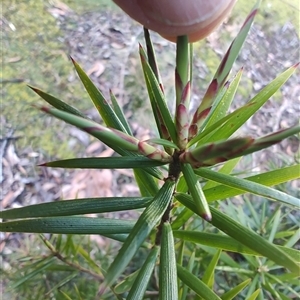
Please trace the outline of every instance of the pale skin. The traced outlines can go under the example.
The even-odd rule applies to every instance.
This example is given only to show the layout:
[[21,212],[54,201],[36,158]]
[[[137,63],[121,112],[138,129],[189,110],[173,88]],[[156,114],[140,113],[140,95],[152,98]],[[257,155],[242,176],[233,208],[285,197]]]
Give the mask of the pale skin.
[[113,0],[120,8],[126,12],[129,16],[137,21],[147,28],[157,32],[164,37],[172,41],[176,41],[177,36],[186,35],[188,36],[190,42],[194,42],[204,38],[208,35],[224,20],[231,10],[237,0],[150,0]]

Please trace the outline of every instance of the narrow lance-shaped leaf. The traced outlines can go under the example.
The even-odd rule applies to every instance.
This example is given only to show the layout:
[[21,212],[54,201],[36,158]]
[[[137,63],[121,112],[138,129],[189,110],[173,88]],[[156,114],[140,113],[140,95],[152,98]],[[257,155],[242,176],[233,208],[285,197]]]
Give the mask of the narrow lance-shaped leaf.
[[51,233],[74,234],[100,234],[129,233],[132,229],[135,223],[134,221],[114,219],[97,218],[85,217],[62,217],[46,217],[26,220],[12,221],[0,223],[0,232],[17,232],[40,233]]
[[177,274],[176,265],[176,261],[174,243],[173,235],[171,226],[169,222],[165,222],[162,227],[161,246],[160,257],[159,280],[159,299],[161,300],[170,299],[174,300],[178,299]]
[[244,106],[244,108],[239,109],[237,113],[232,113],[229,119],[224,118],[228,120],[221,126],[214,129],[216,130],[210,130],[206,136],[201,140],[201,144],[226,139],[229,137],[241,127],[252,116],[268,101],[272,95],[279,90],[279,89],[295,71],[300,63],[297,63],[279,75],[271,82],[266,86]]
[[177,264],[177,274],[181,281],[185,283],[192,290],[195,292],[204,299],[215,300],[221,300],[221,298],[216,295],[210,288],[194,275],[186,269],[181,266]]
[[[113,110],[106,100],[102,94],[96,87],[92,82],[87,75],[76,62],[72,58],[72,61],[78,74],[82,81],[92,100],[99,112],[106,125],[126,133],[131,134],[129,126],[123,118],[118,118],[117,114]],[[163,178],[162,174],[155,169],[151,168],[146,169],[148,170],[134,170],[135,177],[138,177],[138,182],[142,177],[147,179],[147,189],[150,189],[153,195],[157,191],[156,184],[153,179],[149,174],[157,178],[161,179]],[[122,156],[127,155],[136,157],[136,153],[129,153],[123,148],[118,147],[113,144],[108,146],[112,148]],[[114,103],[114,99],[112,99],[113,104],[116,110],[116,103]]]
[[212,143],[195,148],[191,151],[187,151],[181,155],[182,160],[192,164],[194,168],[198,168],[204,166],[209,166],[214,165],[218,163],[226,161],[230,159],[242,156],[252,153],[256,152],[280,142],[284,139],[292,135],[296,134],[300,132],[300,126],[295,126],[290,128],[279,131],[266,136],[255,140],[250,138],[242,138],[234,139],[223,142]]
[[153,272],[159,252],[159,248],[158,246],[154,246],[150,252],[147,258],[137,276],[134,282],[126,299],[127,300],[136,300],[143,299],[144,295]]
[[[195,250],[194,250],[191,255],[189,259],[189,261],[187,267],[187,271],[191,273],[193,272],[193,270],[195,263]],[[181,300],[186,300],[188,292],[189,289],[187,285],[183,283],[182,289],[181,292],[182,292],[181,295]]]
[[251,279],[249,278],[233,288],[221,296],[221,299],[224,300],[229,300],[234,299],[234,297],[238,295],[251,281]]
[[86,118],[86,116],[78,110],[72,106],[71,106],[57,98],[34,87],[28,85],[29,89],[30,88],[48,103],[53,106],[53,107],[58,109],[81,117]]
[[176,59],[175,79],[176,99],[176,109],[175,120],[176,128],[178,136],[178,145],[181,149],[185,149],[188,139],[189,115],[189,107],[191,90],[190,77],[190,58],[188,38],[187,36],[177,36]]
[[109,146],[118,153],[120,148],[125,150],[139,152],[145,155],[149,156],[153,159],[163,160],[170,161],[171,157],[165,152],[155,148],[145,142],[141,142],[137,139],[125,133],[115,129],[105,127],[93,121],[82,118],[53,108],[41,107],[40,109],[62,120],[79,128],[97,138]]
[[43,163],[40,166],[52,167],[67,168],[95,169],[134,169],[150,167],[154,167],[163,165],[164,163],[156,160],[152,160],[148,158],[140,156],[141,157],[133,157],[126,156],[122,157],[99,157],[79,158],[69,159]]
[[[144,71],[145,80],[152,109],[153,115],[154,116],[157,127],[160,137],[165,139],[167,140],[171,140],[171,138],[168,130],[163,117],[161,113],[158,105],[156,101],[155,94],[151,86],[150,82],[147,78],[146,72]],[[142,47],[140,45],[140,56],[143,67],[143,62],[144,60],[145,64],[147,63],[148,59]],[[171,154],[172,152],[173,151],[168,151],[168,147],[165,147],[166,151]],[[159,84],[162,94],[163,90],[161,85]],[[147,66],[151,69],[154,66]],[[157,76],[157,74],[155,74],[153,70],[152,70],[154,74],[152,75]],[[158,81],[157,77],[156,78]]]
[[[299,171],[300,165],[296,163],[296,165],[278,169],[275,170],[244,178],[244,180],[257,183],[261,185],[268,186],[272,186],[277,185],[292,180],[299,179]],[[206,189],[204,191],[206,198],[208,202],[225,199],[231,197],[245,193],[245,189],[244,191],[240,189],[243,186],[242,183],[239,183],[239,188],[233,188],[226,185],[219,185],[212,188]],[[200,169],[194,170],[197,175],[202,176],[202,168],[198,168]],[[228,178],[225,179],[228,180]]]
[[210,210],[200,184],[196,175],[195,175],[191,165],[187,164],[182,164],[181,167],[182,172],[188,187],[193,199],[196,206],[198,210],[198,214],[203,218],[208,221],[211,220],[211,215]]
[[39,217],[47,217],[62,216],[79,215],[95,213],[100,213],[117,211],[137,209],[145,207],[150,204],[153,198],[151,197],[114,197],[100,198],[96,198],[74,199],[75,200],[49,202],[26,206],[23,207],[0,211],[0,218],[5,219],[15,219]]
[[161,89],[162,93],[164,93],[164,90],[162,82],[160,75],[159,70],[156,59],[156,57],[150,34],[148,29],[144,27],[144,36],[146,44],[148,60],[150,66],[152,70],[155,75]]
[[[182,230],[174,230],[173,233],[176,238],[189,242],[207,246],[212,248],[216,248],[221,249],[226,251],[235,252],[242,254],[261,256],[261,254],[253,250],[232,238],[226,235],[206,233],[198,231]],[[298,250],[278,245],[276,246],[286,253],[294,259],[297,260],[299,256],[300,252]]]
[[266,136],[255,140],[251,146],[249,148],[242,151],[242,155],[246,155],[260,150],[271,146],[282,141],[284,139],[300,132],[300,126],[295,126],[285,129],[279,131]]
[[121,131],[126,132],[124,127],[122,123],[117,116],[103,95],[90,79],[88,76],[74,59],[71,56],[71,59],[73,63],[77,73],[79,76],[84,86],[96,108],[105,123],[108,127],[111,127],[117,129]]
[[202,278],[202,281],[212,289],[213,289],[214,283],[214,272],[219,260],[222,250],[219,249],[215,254],[211,260],[207,268],[206,269],[204,274]]
[[161,90],[161,89],[155,75],[150,67],[144,50],[140,44],[140,55],[142,66],[147,87],[149,96],[156,121],[159,127],[160,122],[162,122],[163,128],[160,128],[167,130],[173,142],[176,143],[177,141],[177,137],[175,125],[173,121],[165,100],[165,97]]
[[[291,167],[282,168],[252,176],[244,178],[247,181],[259,183],[260,185],[269,186],[276,185],[293,180],[299,178],[299,171],[300,165],[290,166]],[[226,199],[234,196],[243,194],[246,192],[238,188],[234,188],[224,185],[218,185],[218,184],[210,188],[206,189],[206,184],[203,189],[206,198],[208,202],[212,202],[218,200]],[[177,229],[187,222],[193,214],[193,212],[186,208],[179,216],[177,216],[181,218],[177,220],[177,217],[172,224],[172,229]],[[201,172],[202,168],[193,171],[201,177]],[[296,242],[298,239],[298,235],[296,235]],[[179,182],[182,181],[182,176]],[[179,190],[180,193],[184,190]],[[177,189],[178,191],[178,184]]]
[[[224,85],[224,93],[219,102],[217,99],[221,93],[222,92],[221,90],[214,102],[212,109],[208,118],[207,117],[207,122],[204,122],[206,128],[210,126],[225,117],[230,106],[233,100],[239,85],[242,76],[243,70],[241,68],[231,82],[226,82]],[[199,130],[202,131],[202,125]],[[216,106],[215,108],[213,107]]]
[[246,19],[236,38],[234,40],[227,51],[218,69],[215,74],[211,83],[208,88],[207,92],[204,96],[202,101],[195,113],[193,119],[191,126],[195,126],[198,127],[198,121],[203,112],[211,107],[216,96],[220,89],[224,84],[233,65],[238,55],[247,36],[254,19],[259,7],[260,1],[258,1]]
[[299,204],[299,199],[288,194],[271,188],[258,183],[251,182],[247,180],[224,174],[219,173],[208,169],[209,168],[200,168],[196,173],[207,179],[213,180],[220,183],[230,186],[234,188],[242,190],[278,201],[297,207]]
[[226,82],[224,86],[221,88],[219,92],[215,98],[213,105],[206,109],[199,115],[199,119],[197,121],[197,125],[195,126],[191,125],[189,129],[189,140],[195,136],[198,132],[202,132],[205,127],[206,127],[208,122],[213,119],[210,118],[215,114],[215,113],[217,109],[227,93],[230,86],[230,82]]
[[[202,142],[201,139],[209,140],[208,137],[210,137],[213,132],[215,133],[218,129],[219,128],[228,121],[235,118],[237,116],[241,116],[247,109],[248,111],[249,106],[251,106],[255,103],[249,103],[244,106],[243,106],[217,121],[213,124],[207,127],[201,132],[200,132],[190,140],[187,146],[187,148],[191,147],[191,146],[200,141],[199,146],[205,144],[205,142]],[[196,134],[196,133],[197,132],[193,133]]]
[[[122,126],[114,127],[117,129],[123,131],[130,135],[132,135],[132,133],[130,127],[122,110],[118,103],[118,102],[113,92],[110,89],[110,96],[113,108],[115,113],[119,119],[123,126],[123,130],[122,130]],[[109,126],[108,124],[107,126]]]
[[[214,208],[210,207],[212,215],[211,223],[216,227],[236,240],[257,252],[266,257],[272,260],[278,264],[287,268],[291,271],[297,273],[299,272],[300,268],[297,262],[284,252],[274,245],[266,240],[262,237],[246,227]],[[197,214],[201,216],[198,212],[197,208],[190,196],[185,194],[176,195],[176,199],[178,199],[182,204],[186,206]]]
[[[78,74],[90,95],[91,98],[102,118],[107,126],[111,127],[126,133],[131,134],[129,126],[126,126],[113,110],[106,100],[102,94],[96,87],[92,82],[87,75],[76,62],[72,59],[76,70]],[[141,181],[141,178],[147,179],[146,180],[147,189],[154,195],[157,190],[156,184],[150,174],[155,177],[161,179],[163,178],[163,175],[155,169],[149,168],[145,170],[135,170],[134,174],[137,180],[137,181]],[[117,147],[114,143],[109,146],[122,156],[136,156],[137,154],[129,152],[123,148]],[[114,99],[112,99],[114,104]]]
[[130,234],[124,243],[118,254],[109,268],[106,275],[105,284],[100,291],[103,292],[106,287],[114,282],[124,270],[129,263],[136,252],[147,237],[151,231],[156,225],[161,218],[171,201],[173,193],[175,186],[175,182],[171,180],[167,180],[154,198],[150,205],[146,208],[136,223]]
[[212,165],[211,162],[220,163],[241,155],[242,152],[250,147],[254,140],[251,138],[237,138],[231,140],[214,143],[207,144],[193,149],[189,151],[186,151],[180,155],[180,161],[183,163],[187,163],[191,164],[195,168],[199,168],[203,166],[207,166]]

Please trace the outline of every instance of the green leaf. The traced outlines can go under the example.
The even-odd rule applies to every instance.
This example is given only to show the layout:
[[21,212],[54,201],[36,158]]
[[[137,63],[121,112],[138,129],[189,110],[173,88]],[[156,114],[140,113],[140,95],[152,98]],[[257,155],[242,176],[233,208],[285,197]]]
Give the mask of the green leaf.
[[249,278],[227,292],[221,296],[221,299],[224,300],[229,300],[234,299],[234,297],[238,295],[251,281],[251,279]]
[[210,288],[194,275],[186,269],[181,266],[177,264],[177,274],[181,281],[184,283],[200,296],[206,300],[220,300],[221,298],[216,295]]
[[205,144],[197,147],[185,152],[180,155],[180,161],[191,164],[195,168],[199,168],[203,166],[207,166],[214,165],[218,163],[226,161],[233,158],[238,157],[243,155],[243,150],[249,148],[253,144],[254,140],[251,138],[244,137],[246,138],[237,138]]
[[174,243],[173,235],[170,223],[165,221],[162,226],[161,247],[160,256],[159,279],[159,300],[166,300],[170,299],[174,300],[178,299],[177,275],[176,266],[176,261]]
[[129,291],[131,288],[134,282],[138,276],[140,271],[140,269],[137,270],[124,278],[123,280],[114,287],[114,292],[117,294],[122,294]]
[[146,142],[153,143],[159,145],[165,146],[166,147],[173,148],[179,150],[178,146],[172,142],[164,139],[154,138],[146,140]]
[[53,291],[58,290],[78,276],[78,271],[76,272],[75,270],[75,272],[65,277],[57,283],[50,287],[52,288],[47,290],[47,294],[44,296],[53,294]]
[[[157,81],[156,77],[151,68],[149,64],[142,46],[140,46],[140,55],[145,79],[151,104],[152,106],[153,112],[156,116],[156,121],[159,129],[161,123],[157,121],[158,114],[161,116],[165,126],[169,133],[174,143],[178,142],[177,141],[177,135],[175,125],[173,121],[166,103],[165,98]],[[158,111],[155,111],[157,107]]]
[[25,274],[23,273],[20,279],[16,280],[12,285],[11,284],[9,290],[15,289],[26,282],[34,277],[39,274],[41,274],[51,266],[54,262],[55,258],[53,256],[49,256],[44,259],[43,259],[34,266],[33,271]]
[[52,167],[67,168],[72,168],[93,169],[131,169],[153,167],[160,166],[165,164],[165,163],[157,161],[144,157],[140,156],[141,157],[135,157],[125,156],[123,157],[102,157],[80,158],[70,159],[54,161],[41,164],[40,166]]
[[150,174],[146,172],[142,169],[133,169],[133,170],[137,184],[139,188],[141,195],[145,197],[154,196],[155,196],[159,189],[158,186],[157,182]]
[[205,196],[203,192],[200,184],[190,164],[181,164],[181,169],[186,182],[195,204],[198,210],[199,215],[206,220],[211,220],[211,214]]
[[[232,159],[224,163],[220,169],[219,168],[218,173],[225,174],[230,174],[236,166],[240,160],[241,159],[239,156],[238,158]],[[207,188],[208,189],[218,186],[219,184],[214,181],[208,181],[204,184],[203,188],[204,192]]]
[[209,287],[212,289],[213,289],[214,283],[214,272],[220,257],[222,252],[222,250],[218,250],[213,257],[205,271],[205,272],[202,278],[203,283],[204,283]]
[[150,66],[152,70],[155,75],[158,82],[161,88],[162,92],[163,92],[164,89],[163,88],[158,67],[155,53],[150,34],[148,29],[144,27],[144,36],[146,44],[148,60]]
[[45,217],[41,218],[25,220],[13,221],[0,223],[0,232],[17,232],[40,233],[52,233],[75,234],[100,234],[129,233],[132,229],[135,223],[135,222],[130,220],[110,219],[102,218],[80,217]]
[[297,207],[299,204],[299,199],[282,192],[269,187],[267,187],[261,184],[249,181],[250,180],[243,179],[228,175],[219,173],[208,169],[209,168],[200,168],[197,172],[197,174],[207,179],[212,180],[219,183],[244,191],[274,200],[278,201]]
[[[185,241],[194,243],[208,246],[214,248],[221,249],[227,251],[234,252],[242,254],[260,256],[262,255],[260,253],[246,246],[234,239],[226,235],[214,234],[197,231],[181,230],[173,230],[174,237],[175,237]],[[295,260],[297,260],[300,254],[298,250],[278,245],[276,246]]]
[[143,299],[144,294],[146,290],[154,268],[155,266],[159,251],[159,247],[158,246],[154,246],[148,256],[137,276],[127,297],[126,300],[136,300]]
[[[261,184],[261,185],[268,186],[277,185],[291,180],[298,179],[299,177],[300,164],[296,164],[296,165],[278,169],[260,174],[244,178],[245,180]],[[210,202],[217,200],[225,199],[231,197],[245,193],[243,190],[230,187],[226,185],[219,185],[215,187],[209,189],[205,189],[204,191],[207,201]],[[203,169],[195,170],[195,173],[200,176],[201,171],[199,171]]]
[[246,155],[260,150],[271,146],[282,141],[284,139],[290,136],[298,134],[300,131],[300,126],[294,126],[289,128],[281,130],[255,140],[253,144],[247,149],[245,149],[242,153],[242,155]]
[[73,63],[77,73],[79,76],[84,86],[100,115],[107,126],[110,127],[117,129],[123,132],[126,132],[126,130],[122,123],[117,116],[103,95],[97,88],[93,83],[88,76],[82,69],[76,61],[71,57],[71,59]]
[[278,76],[270,83],[265,87],[252,99],[245,105],[245,109],[241,110],[240,113],[236,114],[220,127],[201,140],[201,144],[226,139],[239,129],[261,106],[265,104],[274,93],[279,90],[279,89],[295,71],[299,64],[296,64],[288,69],[284,72]]
[[109,146],[116,151],[121,148],[131,151],[138,152],[138,143],[139,141],[135,138],[115,129],[111,129],[107,127],[101,125],[91,120],[88,120],[60,110],[44,107],[39,108],[45,112],[50,114],[66,122],[79,128],[98,139]]
[[284,245],[287,247],[293,247],[299,240],[300,232],[300,228],[297,229],[297,230]]
[[184,207],[182,211],[180,212],[176,218],[172,223],[172,228],[173,230],[178,229],[186,223],[194,213],[190,210],[188,208]]
[[[262,237],[255,233],[251,230],[243,226],[229,217],[212,207],[211,206],[212,218],[211,223],[216,227],[236,240],[253,250],[270,259],[278,264],[287,268],[293,272],[299,272],[300,268],[296,261],[294,260],[277,246],[270,243]],[[193,211],[199,215],[197,209],[190,196],[183,194],[175,195],[176,199]]]
[[109,268],[106,275],[105,282],[105,286],[102,287],[102,291],[107,286],[113,283],[116,279],[124,270],[129,263],[140,246],[144,241],[161,218],[170,203],[172,198],[175,185],[175,181],[167,180],[154,198],[150,205],[146,208],[136,223],[134,227],[131,231],[128,237],[124,243],[118,254]]
[[[296,165],[294,166],[277,169],[276,170],[245,178],[247,180],[260,183],[267,186],[276,185],[295,179],[299,178],[299,171],[300,165]],[[231,197],[246,193],[239,189],[234,189],[225,185],[216,185],[211,188],[206,189],[204,185],[203,191],[208,202],[225,199]],[[193,214],[189,209],[185,209],[185,212],[183,212],[175,220],[172,224],[172,229],[177,229],[187,222]],[[183,184],[182,176],[178,182]],[[226,162],[229,163],[233,160]],[[197,173],[197,170],[194,171]]]
[[[249,107],[254,105],[254,103],[248,103],[242,107],[239,108],[234,111],[221,119],[217,121],[213,124],[207,127],[201,132],[200,132],[195,136],[191,139],[187,145],[187,148],[191,147],[191,146],[200,141],[199,146],[205,143],[208,143],[209,139],[213,132],[215,132],[220,129],[222,125],[230,121],[230,120],[234,120],[237,117],[244,114],[244,113]],[[201,141],[203,140],[204,142]]]
[[246,300],[255,300],[259,295],[261,291],[261,289],[257,289],[253,294],[249,296]]
[[80,117],[86,118],[86,116],[78,110],[72,106],[71,106],[57,98],[34,87],[28,85],[29,89],[30,88],[48,103],[54,107],[60,110],[76,115]]
[[219,85],[224,83],[233,65],[239,54],[254,20],[255,14],[256,16],[261,1],[257,1],[257,2],[247,17],[236,38],[234,39],[226,53],[214,77],[217,81]]
[[19,208],[0,211],[0,218],[5,219],[29,218],[36,217],[43,217],[66,216],[109,212],[127,210],[137,209],[145,207],[150,204],[153,198],[151,197],[143,198],[145,197],[110,197],[106,198],[90,198],[69,200],[65,200],[31,205]]
[[226,116],[226,114],[233,100],[240,82],[243,70],[241,69],[237,74],[229,85],[227,89],[224,90],[225,92],[223,96],[217,104],[216,107],[213,106],[208,118],[207,117],[207,122],[205,126],[208,127],[212,125]]
[[[195,263],[195,252],[192,252],[192,253],[189,260],[187,268],[188,272],[192,273]],[[182,289],[181,300],[186,300],[187,295],[188,291],[188,286],[185,284],[183,284]]]
[[197,119],[197,115],[200,116],[207,108],[211,107],[217,95],[222,87],[223,87],[226,80],[238,55],[245,40],[247,36],[256,14],[259,6],[259,0],[248,16],[241,29],[237,36],[231,44],[220,64],[220,65],[215,74],[206,92],[200,105],[197,109],[195,114],[193,118],[195,120]]
[[110,91],[110,95],[113,108],[115,113],[122,124],[123,126],[124,127],[120,126],[114,127],[117,129],[125,132],[130,135],[132,135],[132,133],[130,127],[122,110],[118,103],[118,102],[115,96],[112,91]]
[[[188,82],[190,78],[190,73],[189,75],[190,67],[190,58],[188,36],[184,35],[186,36],[178,36],[177,38],[176,49],[176,73],[177,79],[175,89],[176,87],[176,106],[177,108],[181,101],[183,88],[185,87]],[[189,98],[184,107],[189,108]]]

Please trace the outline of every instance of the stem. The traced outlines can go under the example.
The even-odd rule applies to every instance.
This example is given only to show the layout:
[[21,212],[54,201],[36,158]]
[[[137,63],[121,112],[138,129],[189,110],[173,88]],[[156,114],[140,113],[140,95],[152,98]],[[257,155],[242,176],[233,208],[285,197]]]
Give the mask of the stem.
[[90,270],[83,267],[78,264],[68,261],[68,259],[60,254],[50,242],[41,234],[40,236],[42,240],[47,247],[51,252],[53,256],[54,256],[61,261],[79,271],[82,272],[86,273],[90,275],[96,279],[100,281],[104,281],[104,277],[102,275],[95,273]]
[[[168,176],[166,180],[172,180],[176,182],[177,182],[181,173],[181,166],[179,158],[180,154],[181,156],[182,151],[178,151],[176,150],[173,155],[173,161],[170,163]],[[155,240],[155,245],[160,245],[162,232],[163,224],[166,222],[170,222],[171,217],[170,214],[173,207],[173,200],[171,200],[169,205],[164,214],[162,217],[160,224],[158,225],[158,229]]]

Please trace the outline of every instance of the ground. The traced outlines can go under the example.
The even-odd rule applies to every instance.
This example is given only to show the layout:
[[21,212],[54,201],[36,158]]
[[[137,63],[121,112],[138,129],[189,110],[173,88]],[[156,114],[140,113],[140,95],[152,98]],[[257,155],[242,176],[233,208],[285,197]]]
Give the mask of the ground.
[[[89,100],[76,80],[74,70],[57,67],[56,71],[52,73],[48,66],[41,64],[46,69],[36,78],[34,74],[27,81],[26,68],[23,64],[21,73],[4,73],[16,68],[10,66],[27,59],[21,56],[11,56],[4,51],[6,64],[2,74],[3,88],[3,109],[4,113],[1,117],[1,135],[0,156],[2,160],[2,170],[0,180],[2,187],[2,199],[0,208],[5,209],[61,199],[65,199],[119,195],[136,195],[138,191],[135,185],[132,172],[121,170],[88,170],[70,171],[37,167],[38,164],[50,159],[61,159],[72,156],[112,156],[113,152],[78,130],[35,113],[31,119],[31,109],[29,115],[20,100],[14,104],[16,89],[21,100],[26,88],[21,82],[38,85],[42,76],[46,76],[52,85],[55,95],[79,106],[92,118],[99,120],[95,109],[90,109]],[[97,9],[82,13],[64,3],[55,1],[53,6],[48,3],[40,9],[51,19],[51,23],[56,33],[51,38],[58,38],[60,46],[47,56],[49,60],[62,59],[65,64],[72,65],[68,60],[68,54],[79,62],[107,97],[110,88],[116,95],[138,137],[147,138],[154,135],[152,120],[149,113],[150,107],[147,101],[138,55],[138,42],[142,42],[142,28],[117,9]],[[281,72],[299,60],[299,38],[293,23],[287,19],[281,24],[268,21],[254,25],[235,67],[235,72],[243,67],[244,71],[241,87],[234,102],[235,108],[246,102],[257,92]],[[284,86],[246,125],[239,134],[257,137],[296,124],[300,113],[300,85],[298,72]],[[195,58],[193,96],[193,108],[199,102],[217,65],[242,23],[238,17],[236,22],[231,17],[223,26],[204,41],[195,44]],[[245,160],[244,167],[251,172],[269,169],[291,163],[299,150],[298,139],[294,137]],[[162,72],[163,79],[171,108],[174,93],[172,89],[174,62],[174,45],[153,34],[154,42]],[[13,31],[9,13],[13,7],[1,21],[10,48],[13,43],[11,35]],[[31,101],[39,101],[36,95],[30,94],[30,101],[26,99],[26,105]],[[50,92],[51,86],[45,86],[42,80],[40,88]],[[11,114],[11,108],[16,109],[17,113]],[[32,57],[25,62],[34,62]],[[265,14],[266,21],[271,17]],[[2,243],[0,251],[6,244]],[[55,129],[51,131],[47,127]]]

